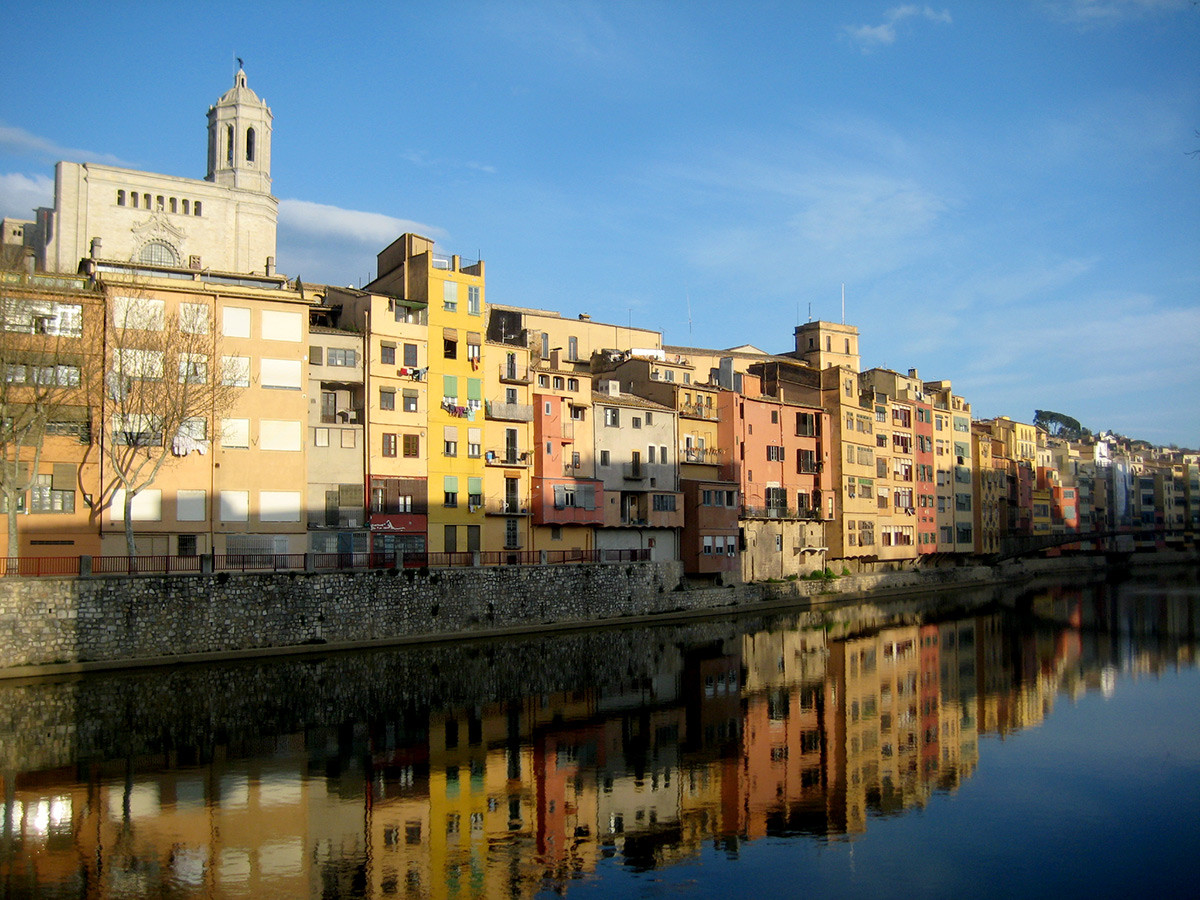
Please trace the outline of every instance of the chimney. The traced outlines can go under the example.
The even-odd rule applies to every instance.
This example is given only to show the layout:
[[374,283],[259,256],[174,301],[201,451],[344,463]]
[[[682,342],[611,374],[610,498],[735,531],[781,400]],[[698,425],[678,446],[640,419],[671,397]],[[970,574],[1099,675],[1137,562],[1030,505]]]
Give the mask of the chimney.
[[102,241],[100,237],[95,237],[91,239],[90,248],[90,258],[96,260],[101,257],[102,247]]
[[918,369],[914,367],[908,370],[908,377],[914,380],[919,380],[918,375]]
[[275,259],[273,256],[268,256],[266,259],[265,273],[268,277],[274,275]]

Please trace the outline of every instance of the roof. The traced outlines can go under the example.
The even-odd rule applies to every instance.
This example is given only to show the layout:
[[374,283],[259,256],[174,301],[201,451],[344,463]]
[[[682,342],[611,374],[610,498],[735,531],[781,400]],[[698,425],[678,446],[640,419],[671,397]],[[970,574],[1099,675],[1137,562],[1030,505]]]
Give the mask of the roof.
[[675,408],[651,401],[622,391],[616,397],[604,392],[592,391],[592,398],[593,404],[597,404],[645,409],[673,413],[678,412]]

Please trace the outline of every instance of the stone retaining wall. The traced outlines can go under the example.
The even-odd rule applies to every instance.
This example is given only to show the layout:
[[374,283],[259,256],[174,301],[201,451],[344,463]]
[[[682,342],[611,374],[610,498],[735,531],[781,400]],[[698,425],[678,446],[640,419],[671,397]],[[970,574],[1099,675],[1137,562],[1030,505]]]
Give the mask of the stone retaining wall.
[[449,635],[507,627],[577,622],[661,613],[704,602],[704,592],[677,591],[683,572],[678,562],[630,564],[387,571],[321,574],[238,574],[113,577],[82,579],[5,579],[0,582],[0,669],[61,663],[120,660],[318,644],[377,641],[423,635]]

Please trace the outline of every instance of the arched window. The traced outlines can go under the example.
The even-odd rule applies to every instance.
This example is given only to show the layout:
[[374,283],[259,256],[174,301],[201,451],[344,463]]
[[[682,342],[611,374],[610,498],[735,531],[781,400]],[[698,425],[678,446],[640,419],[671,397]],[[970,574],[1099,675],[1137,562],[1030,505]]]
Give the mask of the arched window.
[[202,206],[201,201],[195,201],[194,206],[194,215],[198,217],[202,215]]
[[139,196],[137,192],[131,192],[131,204],[133,208],[138,208],[139,204]]
[[190,214],[190,203],[189,199],[182,199],[182,212],[185,216]]
[[255,157],[255,132],[253,128],[248,128],[246,135],[246,160],[249,162],[253,162]]
[[177,199],[174,197],[169,197],[169,211],[173,214],[177,212]]
[[117,205],[121,206],[125,206],[126,201],[125,196],[125,190],[117,190]]
[[232,166],[234,161],[234,130],[232,124],[227,127],[227,151],[226,153],[227,165]]
[[138,262],[151,265],[177,266],[180,262],[177,253],[170,245],[163,241],[155,240],[144,245],[138,253]]

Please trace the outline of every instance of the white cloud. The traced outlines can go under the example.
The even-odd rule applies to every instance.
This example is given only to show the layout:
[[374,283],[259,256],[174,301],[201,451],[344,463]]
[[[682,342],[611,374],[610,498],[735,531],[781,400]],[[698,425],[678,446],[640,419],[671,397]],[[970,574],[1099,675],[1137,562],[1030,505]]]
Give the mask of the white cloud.
[[65,160],[94,162],[117,166],[126,165],[118,157],[109,154],[80,149],[63,147],[47,139],[29,132],[21,128],[0,123],[0,151],[8,154],[33,157],[53,161]]
[[38,207],[53,206],[54,182],[52,178],[42,175],[29,176],[18,173],[0,173],[0,216],[28,220],[33,218],[33,210]]
[[1189,4],[1189,0],[1049,0],[1048,7],[1053,14],[1063,20],[1080,24],[1089,25],[1117,23],[1129,18],[1163,12],[1172,12],[1186,8]]
[[937,11],[929,6],[918,6],[913,3],[892,8],[886,13],[884,22],[874,25],[845,26],[846,32],[866,53],[878,47],[894,44],[897,38],[897,24],[907,19],[918,18],[937,24],[952,24],[952,18],[948,10]]
[[438,227],[377,213],[345,209],[333,206],[295,199],[282,199],[279,204],[279,226],[281,230],[292,230],[313,237],[324,237],[336,240],[349,240],[381,249],[406,232],[418,233],[435,239],[446,236],[444,230]]

